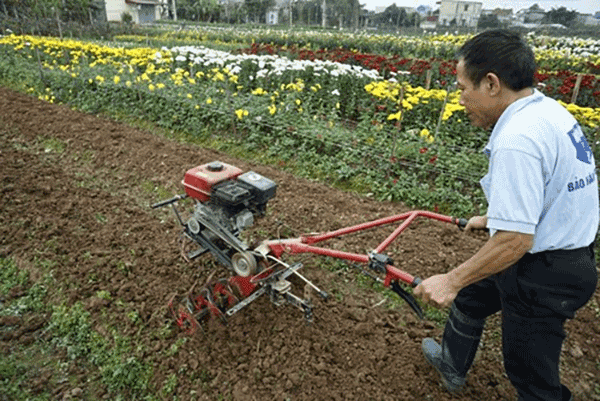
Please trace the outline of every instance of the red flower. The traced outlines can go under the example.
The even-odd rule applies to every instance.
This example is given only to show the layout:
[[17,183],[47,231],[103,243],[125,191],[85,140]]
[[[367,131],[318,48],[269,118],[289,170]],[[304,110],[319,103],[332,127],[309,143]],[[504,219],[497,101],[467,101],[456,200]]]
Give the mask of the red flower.
[[435,155],[431,157],[429,161],[429,163],[434,164],[435,164],[436,161],[438,157],[439,156]]
[[424,147],[422,148],[418,151],[422,154],[426,153],[428,149],[429,148]]
[[565,95],[569,94],[571,92],[571,88],[565,85],[564,85],[559,88],[559,92]]

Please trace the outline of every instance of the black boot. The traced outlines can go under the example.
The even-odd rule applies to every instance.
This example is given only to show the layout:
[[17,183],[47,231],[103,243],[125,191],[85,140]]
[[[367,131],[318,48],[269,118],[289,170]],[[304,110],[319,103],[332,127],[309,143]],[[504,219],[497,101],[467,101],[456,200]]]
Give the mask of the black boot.
[[442,381],[447,390],[451,392],[457,392],[464,385],[467,372],[472,364],[479,344],[485,321],[485,319],[478,320],[470,318],[459,311],[454,303],[451,308],[448,320],[445,327],[441,345],[431,338],[425,338],[422,342],[422,347],[423,353],[426,359],[438,372],[441,375]]

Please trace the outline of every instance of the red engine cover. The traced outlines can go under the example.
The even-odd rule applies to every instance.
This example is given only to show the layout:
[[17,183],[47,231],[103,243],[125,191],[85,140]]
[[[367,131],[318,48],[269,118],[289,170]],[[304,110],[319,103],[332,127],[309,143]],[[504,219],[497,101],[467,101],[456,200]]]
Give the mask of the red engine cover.
[[219,183],[230,179],[235,178],[241,174],[242,170],[231,165],[217,161],[215,161],[191,169],[186,172],[182,183],[188,196],[197,199],[202,202],[209,201],[212,187]]

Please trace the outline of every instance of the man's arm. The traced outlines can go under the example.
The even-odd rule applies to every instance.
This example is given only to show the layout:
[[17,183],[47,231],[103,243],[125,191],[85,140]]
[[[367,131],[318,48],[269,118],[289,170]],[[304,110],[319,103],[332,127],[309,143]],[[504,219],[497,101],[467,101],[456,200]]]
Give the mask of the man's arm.
[[518,261],[533,246],[533,235],[506,231],[497,231],[478,252],[460,266],[445,274],[436,275],[428,278],[415,288],[414,294],[420,297],[427,303],[432,303],[441,307],[449,307],[460,290],[469,285],[506,269]]

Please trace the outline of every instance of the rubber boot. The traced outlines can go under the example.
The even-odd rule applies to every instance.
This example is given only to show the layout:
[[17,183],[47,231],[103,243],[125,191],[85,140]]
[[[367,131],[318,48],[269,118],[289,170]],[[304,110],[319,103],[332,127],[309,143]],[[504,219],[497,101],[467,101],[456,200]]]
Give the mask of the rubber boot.
[[485,321],[485,319],[478,320],[470,318],[459,311],[453,303],[451,308],[448,320],[445,327],[441,345],[431,338],[425,338],[422,342],[422,349],[425,359],[437,370],[441,377],[443,384],[448,391],[454,393],[460,390],[464,384],[467,373],[472,364],[479,344]]

